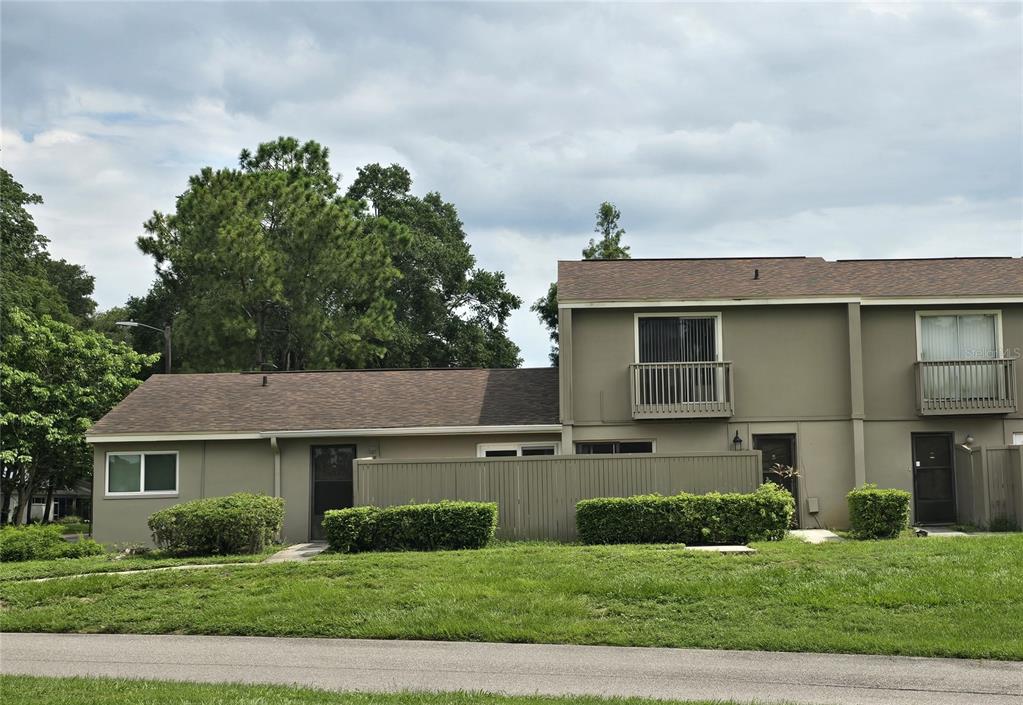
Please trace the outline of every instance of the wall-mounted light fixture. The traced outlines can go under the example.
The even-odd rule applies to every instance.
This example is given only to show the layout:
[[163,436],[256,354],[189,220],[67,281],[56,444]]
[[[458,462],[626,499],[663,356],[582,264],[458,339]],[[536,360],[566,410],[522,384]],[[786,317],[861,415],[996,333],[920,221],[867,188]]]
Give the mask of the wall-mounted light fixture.
[[733,450],[738,451],[742,451],[742,446],[743,440],[740,436],[737,429],[732,440],[732,446]]

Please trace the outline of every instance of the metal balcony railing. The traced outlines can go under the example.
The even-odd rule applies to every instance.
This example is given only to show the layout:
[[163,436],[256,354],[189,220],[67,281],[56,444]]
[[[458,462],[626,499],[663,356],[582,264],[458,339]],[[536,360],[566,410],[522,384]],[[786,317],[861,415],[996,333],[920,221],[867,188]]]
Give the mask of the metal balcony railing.
[[734,412],[732,363],[721,361],[700,362],[656,362],[632,364],[629,368],[633,419],[689,418],[694,417],[731,417]]
[[935,361],[921,361],[916,363],[917,395],[917,407],[920,415],[987,414],[999,414],[1014,413],[1017,409],[1017,388],[1015,359],[1008,358]]

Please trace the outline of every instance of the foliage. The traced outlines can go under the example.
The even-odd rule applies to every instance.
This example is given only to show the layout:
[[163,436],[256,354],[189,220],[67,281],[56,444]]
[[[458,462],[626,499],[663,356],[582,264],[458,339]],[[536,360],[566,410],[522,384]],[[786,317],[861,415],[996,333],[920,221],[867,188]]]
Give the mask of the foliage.
[[280,531],[284,513],[284,500],[263,495],[237,493],[223,497],[207,498],[177,504],[150,515],[148,524],[158,547],[173,555],[209,555],[259,553],[271,542]]
[[480,551],[388,552],[320,555],[308,563],[242,566],[0,585],[0,631],[197,634],[573,644],[886,654],[1022,660],[1023,576],[1023,535],[1002,534],[957,541],[923,540],[908,537],[885,542],[849,541],[812,545],[793,539],[755,544],[758,553],[741,557],[684,550],[675,545],[587,546],[529,542],[501,542]]
[[92,539],[81,539],[75,542],[69,542],[63,539],[60,526],[54,525],[31,524],[20,526],[8,526],[0,527],[0,562],[6,562],[36,560],[51,560],[61,558],[76,558],[104,554],[104,548]]
[[242,151],[237,169],[205,169],[189,180],[189,189],[178,198],[174,214],[155,213],[145,225],[147,235],[138,239],[140,250],[154,257],[160,281],[175,302],[174,336],[184,368],[207,371],[244,369],[272,365],[280,369],[303,369],[313,367],[362,367],[382,358],[394,333],[394,303],[386,296],[398,273],[389,260],[388,242],[405,236],[400,228],[380,218],[369,223],[356,220],[328,168],[328,150],[315,143],[282,138],[259,146],[255,153]]
[[1005,514],[992,517],[987,529],[992,532],[1016,532],[1020,531],[1020,525],[1013,517]]
[[847,497],[850,519],[851,535],[863,539],[894,538],[908,527],[909,511],[911,495],[906,491],[895,489],[880,489],[875,485],[869,483],[848,492]]
[[7,313],[0,362],[0,377],[4,392],[0,400],[0,459],[4,467],[4,493],[18,492],[18,505],[23,510],[32,491],[48,484],[60,487],[70,486],[91,473],[92,453],[84,438],[85,431],[137,385],[139,369],[151,359],[92,331],[80,330],[45,316],[40,320],[16,308]]
[[[582,252],[583,259],[590,260],[598,259],[613,260],[630,259],[629,247],[620,242],[626,231],[619,224],[621,213],[612,203],[605,201],[598,207],[594,231],[601,236],[600,240],[591,239]],[[537,314],[544,327],[548,330],[552,346],[549,356],[552,365],[557,366],[560,358],[559,339],[558,291],[556,282],[551,283],[546,294],[538,299],[531,305],[530,310]]]
[[389,296],[395,305],[396,333],[385,354],[376,364],[383,367],[514,367],[520,364],[519,349],[506,335],[509,315],[521,305],[521,299],[508,291],[503,273],[487,271],[478,267],[455,206],[444,200],[438,192],[431,192],[420,198],[411,193],[412,179],[408,171],[400,165],[369,164],[357,170],[357,176],[345,195],[355,204],[358,216],[369,228],[378,221],[401,225],[406,236],[388,239],[391,261],[401,274],[391,286]]
[[63,260],[53,260],[47,251],[48,239],[39,232],[27,207],[42,204],[42,197],[25,191],[22,185],[6,170],[0,168],[0,251],[3,255],[3,266],[0,270],[0,289],[2,293],[3,324],[10,310],[17,308],[37,316],[48,315],[59,321],[81,325],[93,312],[95,304],[91,297],[95,280],[80,267]]
[[83,524],[87,523],[81,517],[74,515],[67,515],[56,519],[54,523],[63,526],[70,525]]
[[712,493],[704,495],[683,493],[671,496],[643,495],[624,498],[602,498],[582,500],[576,504],[576,521],[580,539],[586,544],[641,543],[725,544],[744,544],[751,541],[780,540],[785,536],[795,509],[792,495],[774,483],[765,483],[752,494]]
[[438,503],[396,506],[383,508],[363,507],[327,511],[323,523],[331,549],[340,552],[381,551],[478,549],[484,547],[493,539],[497,524],[498,509],[496,503],[450,501],[443,501]]

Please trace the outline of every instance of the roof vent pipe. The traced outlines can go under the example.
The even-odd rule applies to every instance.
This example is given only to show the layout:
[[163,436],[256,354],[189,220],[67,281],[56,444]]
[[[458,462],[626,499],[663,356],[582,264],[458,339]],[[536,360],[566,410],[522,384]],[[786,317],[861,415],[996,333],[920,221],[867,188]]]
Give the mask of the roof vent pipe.
[[756,280],[760,279],[759,278],[759,269],[755,267],[754,272],[753,279]]

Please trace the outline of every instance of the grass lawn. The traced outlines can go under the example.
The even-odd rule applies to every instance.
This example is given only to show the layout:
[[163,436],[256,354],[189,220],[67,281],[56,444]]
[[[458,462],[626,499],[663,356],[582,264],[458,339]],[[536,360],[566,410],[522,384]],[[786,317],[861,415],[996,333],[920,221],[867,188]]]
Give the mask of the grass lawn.
[[[339,693],[300,687],[226,684],[202,684],[97,678],[49,678],[18,676],[0,676],[0,690],[6,705],[107,705],[143,702],[147,705],[292,705],[308,704],[367,705],[655,705],[671,705],[680,701],[652,700],[636,698],[558,697],[537,696],[519,697],[464,692],[444,693],[427,693],[411,692],[391,694]],[[686,705],[729,705],[721,701],[685,701]]]
[[262,561],[272,552],[280,549],[276,546],[271,550],[260,554],[185,558],[170,557],[158,551],[136,556],[122,557],[115,553],[72,559],[38,560],[0,563],[0,583],[8,581],[74,575],[86,573],[144,569],[190,564],[217,563],[248,563]]
[[900,539],[883,542],[841,542],[814,546],[793,540],[757,545],[758,555],[743,556],[694,553],[670,546],[565,546],[553,544],[506,544],[480,551],[336,555],[308,563],[249,566],[117,576],[95,576],[39,583],[0,584],[0,628],[6,631],[233,634],[664,646],[1023,659],[1023,534],[963,539]]

